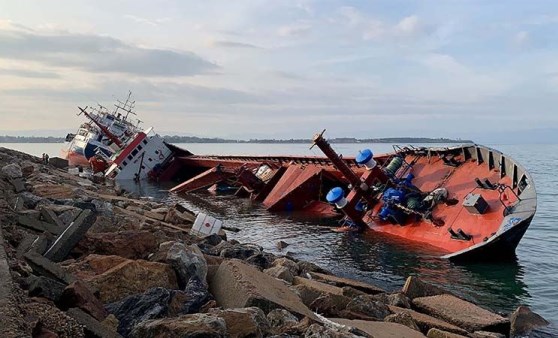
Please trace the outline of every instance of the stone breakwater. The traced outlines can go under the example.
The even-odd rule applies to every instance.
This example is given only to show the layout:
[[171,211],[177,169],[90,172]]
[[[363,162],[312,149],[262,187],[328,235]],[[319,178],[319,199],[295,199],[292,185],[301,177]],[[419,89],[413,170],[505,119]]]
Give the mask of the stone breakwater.
[[497,337],[520,336],[549,323],[523,305],[511,314],[493,313],[415,277],[409,277],[402,290],[388,292],[373,285],[332,275],[313,263],[267,253],[258,245],[228,241],[225,232],[200,239],[189,234],[195,216],[180,205],[170,206],[151,200],[135,198],[95,176],[92,180],[68,174],[63,161],[55,160],[46,166],[37,158],[0,147],[0,337],[345,337]]

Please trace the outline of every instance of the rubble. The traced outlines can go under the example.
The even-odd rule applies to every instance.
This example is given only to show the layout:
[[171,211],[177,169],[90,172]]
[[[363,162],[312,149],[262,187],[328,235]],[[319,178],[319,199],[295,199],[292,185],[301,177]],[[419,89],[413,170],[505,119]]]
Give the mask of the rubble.
[[[372,284],[333,275],[314,263],[271,254],[258,245],[227,241],[225,232],[197,239],[188,233],[196,216],[180,204],[168,205],[151,200],[140,200],[92,177],[93,182],[58,169],[66,163],[45,165],[31,156],[0,148],[0,220],[0,336],[85,337],[141,337],[164,336],[243,337],[405,337],[444,336],[497,337],[510,334],[510,320],[456,297],[442,289],[410,276],[401,292],[390,293]],[[511,316],[511,334],[525,333],[547,322],[522,307]]]

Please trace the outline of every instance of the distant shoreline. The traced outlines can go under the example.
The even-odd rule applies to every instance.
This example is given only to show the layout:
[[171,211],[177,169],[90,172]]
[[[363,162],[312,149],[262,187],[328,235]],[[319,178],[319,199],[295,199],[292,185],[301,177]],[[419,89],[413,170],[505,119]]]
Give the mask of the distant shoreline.
[[[236,140],[217,138],[207,138],[184,136],[164,136],[165,141],[169,143],[196,143],[219,144],[227,144],[231,143],[236,144],[307,144],[311,143],[311,139],[264,139]],[[456,144],[473,143],[471,140],[466,140],[442,138],[403,137],[397,137],[393,138],[378,138],[368,139],[346,138],[332,138],[327,141],[337,144],[368,143],[436,143]],[[0,143],[63,143],[66,138],[58,137],[33,137],[11,136],[0,136]]]

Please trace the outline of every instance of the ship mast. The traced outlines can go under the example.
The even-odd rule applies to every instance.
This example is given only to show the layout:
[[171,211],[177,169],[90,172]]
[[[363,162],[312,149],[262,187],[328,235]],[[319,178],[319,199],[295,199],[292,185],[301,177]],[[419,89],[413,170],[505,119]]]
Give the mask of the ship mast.
[[119,138],[109,131],[108,128],[101,124],[94,118],[84,109],[80,107],[78,107],[83,114],[99,127],[106,136],[114,143],[122,149],[123,145]]

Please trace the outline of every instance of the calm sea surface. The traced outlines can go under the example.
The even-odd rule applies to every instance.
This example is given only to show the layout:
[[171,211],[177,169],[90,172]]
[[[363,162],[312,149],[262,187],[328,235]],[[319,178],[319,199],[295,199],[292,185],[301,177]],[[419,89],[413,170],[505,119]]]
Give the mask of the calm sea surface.
[[[517,250],[517,261],[509,263],[456,265],[418,248],[372,234],[361,235],[332,233],[328,228],[325,220],[309,219],[297,214],[282,214],[270,213],[256,203],[230,196],[214,196],[207,193],[198,193],[183,197],[169,195],[162,187],[145,184],[131,187],[144,194],[183,203],[194,210],[207,212],[223,220],[227,225],[241,228],[240,233],[229,233],[229,237],[240,241],[257,243],[270,252],[278,253],[275,242],[282,240],[290,244],[284,251],[298,258],[312,261],[340,275],[356,278],[376,284],[390,290],[400,289],[408,275],[417,275],[432,282],[443,285],[487,307],[497,310],[510,311],[521,304],[526,304],[558,326],[558,172],[558,145],[492,145],[497,149],[511,156],[525,166],[533,176],[538,193],[538,209],[534,219]],[[309,145],[295,144],[180,144],[195,154],[277,155],[321,155],[318,149],[309,150]],[[61,144],[0,144],[0,146],[19,150],[39,156],[44,152],[57,157]],[[333,146],[338,152],[353,157],[358,150],[367,147],[378,153],[391,151],[393,146],[386,144],[343,144]]]

